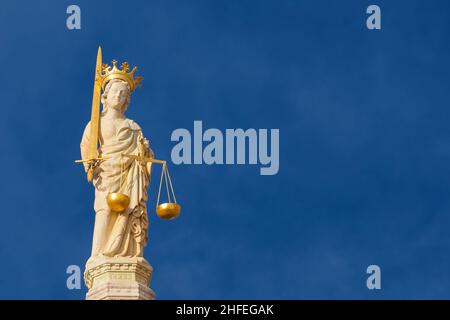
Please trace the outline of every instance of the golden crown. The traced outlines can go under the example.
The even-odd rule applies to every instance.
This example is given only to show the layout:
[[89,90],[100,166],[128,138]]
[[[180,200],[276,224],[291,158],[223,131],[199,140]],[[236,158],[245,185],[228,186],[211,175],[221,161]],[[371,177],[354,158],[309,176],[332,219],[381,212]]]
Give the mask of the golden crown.
[[134,74],[137,69],[136,65],[129,73],[130,69],[128,62],[123,62],[119,69],[117,66],[118,61],[112,59],[112,67],[107,64],[103,64],[102,67],[101,73],[99,77],[102,89],[104,90],[107,83],[113,79],[119,79],[124,81],[128,83],[130,87],[130,92],[134,92],[135,88],[141,86],[141,82],[143,78],[138,76],[134,78]]

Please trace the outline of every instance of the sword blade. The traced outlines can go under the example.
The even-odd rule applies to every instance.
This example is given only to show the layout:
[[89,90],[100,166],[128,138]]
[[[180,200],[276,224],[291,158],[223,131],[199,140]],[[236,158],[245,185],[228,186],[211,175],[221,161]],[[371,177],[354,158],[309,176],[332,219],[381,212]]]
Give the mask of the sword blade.
[[102,55],[101,47],[98,48],[96,66],[95,77],[93,93],[92,106],[91,117],[90,136],[88,150],[88,159],[93,159],[98,157],[98,144],[100,108],[101,82]]

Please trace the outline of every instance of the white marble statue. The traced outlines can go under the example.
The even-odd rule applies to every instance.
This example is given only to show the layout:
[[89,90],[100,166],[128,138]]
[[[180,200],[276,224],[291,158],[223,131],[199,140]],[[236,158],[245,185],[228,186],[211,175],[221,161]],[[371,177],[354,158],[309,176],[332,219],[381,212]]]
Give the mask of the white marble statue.
[[[101,98],[103,109],[100,116],[99,133],[99,156],[108,160],[101,161],[94,171],[93,184],[95,188],[95,200],[94,204],[95,216],[95,222],[91,256],[86,265],[100,257],[142,257],[144,248],[147,242],[148,221],[146,204],[148,195],[147,190],[151,173],[151,162],[143,163],[128,157],[121,157],[121,154],[139,155],[153,158],[153,153],[138,124],[132,120],[126,118],[124,114],[130,102],[131,92],[129,84],[119,79],[113,79],[107,83]],[[120,213],[115,212],[110,209],[106,200],[107,195],[114,192],[124,193],[130,197],[130,203],[127,209]],[[80,146],[82,158],[87,159],[90,133],[90,121],[85,128]],[[84,162],[85,170],[88,171],[88,164]]]

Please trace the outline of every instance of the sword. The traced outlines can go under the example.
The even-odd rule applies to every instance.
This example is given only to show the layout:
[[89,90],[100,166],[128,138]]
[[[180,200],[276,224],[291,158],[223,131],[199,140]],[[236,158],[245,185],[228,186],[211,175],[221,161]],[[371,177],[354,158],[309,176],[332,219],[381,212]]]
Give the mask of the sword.
[[98,142],[100,114],[101,79],[102,55],[101,47],[99,46],[97,55],[94,84],[92,104],[91,117],[90,137],[89,142],[87,159],[80,160],[74,161],[77,163],[81,163],[88,162],[87,179],[90,183],[93,179],[93,173],[96,166],[98,165],[99,161],[107,160],[107,159],[99,157],[98,152]]

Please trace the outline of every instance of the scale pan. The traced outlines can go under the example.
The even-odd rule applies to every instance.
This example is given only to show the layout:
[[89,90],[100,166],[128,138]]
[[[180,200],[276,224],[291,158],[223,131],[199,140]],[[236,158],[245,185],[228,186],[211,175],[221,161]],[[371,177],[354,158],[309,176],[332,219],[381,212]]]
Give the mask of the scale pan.
[[158,216],[162,219],[164,219],[168,220],[176,218],[179,214],[181,209],[180,205],[176,203],[162,203],[156,207],[156,212]]
[[128,206],[130,202],[130,198],[125,194],[119,193],[109,193],[107,197],[107,203],[111,210],[115,211],[116,212],[121,212],[125,210]]

